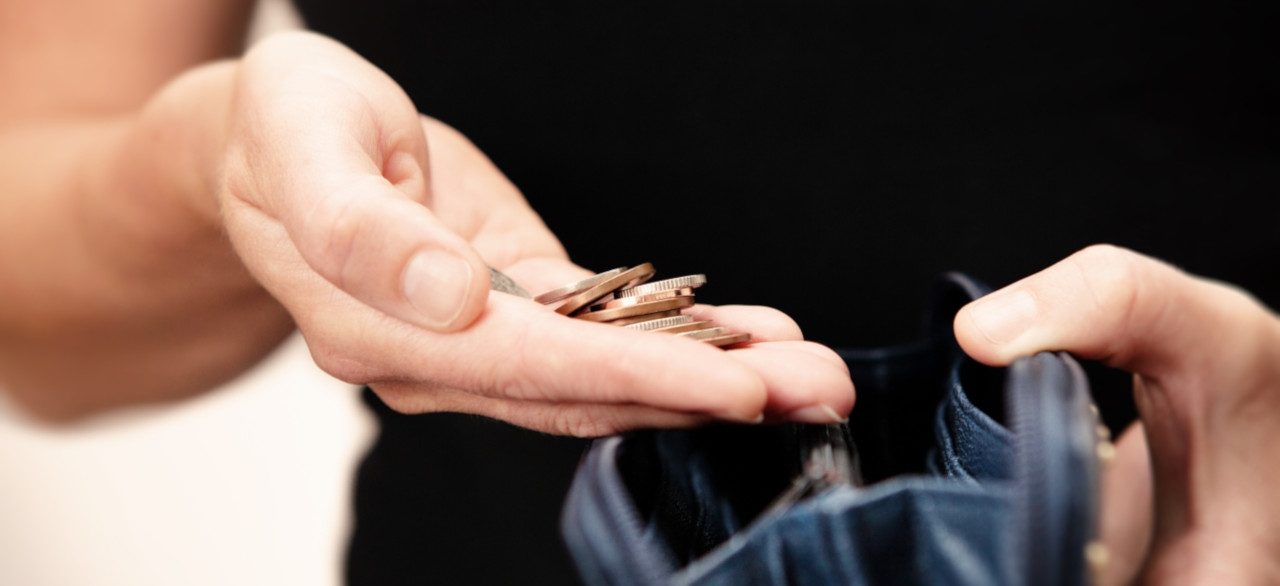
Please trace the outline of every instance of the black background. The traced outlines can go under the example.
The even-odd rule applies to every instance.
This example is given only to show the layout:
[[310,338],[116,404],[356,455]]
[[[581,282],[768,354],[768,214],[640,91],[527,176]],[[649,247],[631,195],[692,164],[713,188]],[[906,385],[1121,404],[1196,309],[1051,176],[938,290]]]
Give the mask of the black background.
[[[836,346],[871,346],[904,341],[915,335],[929,285],[942,270],[963,270],[996,286],[1029,274],[1092,242],[1116,243],[1168,260],[1192,272],[1239,284],[1273,307],[1280,301],[1280,154],[1275,2],[1136,3],[1132,2],[725,1],[559,2],[465,0],[356,2],[299,1],[309,25],[348,44],[402,84],[421,110],[458,127],[486,151],[523,191],[580,265],[599,270],[650,260],[662,275],[709,274],[700,301],[773,305],[794,316],[810,338]],[[361,469],[348,577],[354,583],[560,583],[572,579],[555,525],[562,497],[584,443],[536,434],[470,416],[396,416],[371,401],[383,423],[383,436]],[[1097,392],[1112,423],[1128,417],[1123,377],[1109,377]]]

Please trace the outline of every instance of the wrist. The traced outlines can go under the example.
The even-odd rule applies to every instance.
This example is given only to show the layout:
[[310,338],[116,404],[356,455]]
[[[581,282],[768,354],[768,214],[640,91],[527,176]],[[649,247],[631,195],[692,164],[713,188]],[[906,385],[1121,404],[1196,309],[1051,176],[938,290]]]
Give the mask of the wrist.
[[[0,315],[0,377],[17,402],[36,414],[54,418],[75,417],[115,406],[188,396],[230,379],[259,360],[292,328],[287,314],[249,274],[224,233],[216,200],[236,65],[223,63],[199,68],[171,82],[141,109],[127,114],[92,118],[68,116],[32,122],[0,132],[0,160],[22,162],[2,181],[15,211],[0,221],[0,268],[24,278],[0,281],[3,304]],[[76,357],[76,368],[67,368],[68,355]]]
[[1280,580],[1280,560],[1266,547],[1256,541],[1248,531],[1213,532],[1206,530],[1196,530],[1177,537],[1153,548],[1144,570],[1142,582],[1146,584],[1273,584]]
[[249,281],[223,232],[218,197],[237,63],[226,61],[198,67],[171,81],[138,112],[116,123],[101,143],[102,148],[90,150],[85,165],[86,175],[77,206],[87,250],[96,251],[102,266],[126,269],[130,275],[184,275],[182,267],[199,268],[209,276],[223,276],[240,286]]
[[130,181],[130,176],[149,176],[154,183],[149,191],[156,197],[177,206],[176,212],[195,225],[210,231],[221,231],[221,221],[217,196],[221,181],[221,173],[228,138],[238,61],[220,61],[195,68],[176,78],[155,95],[142,110],[120,149],[123,160],[117,160],[121,180]]

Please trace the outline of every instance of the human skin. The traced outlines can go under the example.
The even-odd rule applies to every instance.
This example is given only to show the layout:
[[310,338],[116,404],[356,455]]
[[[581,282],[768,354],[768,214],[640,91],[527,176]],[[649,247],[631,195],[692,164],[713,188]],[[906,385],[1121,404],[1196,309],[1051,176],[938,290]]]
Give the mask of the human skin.
[[28,412],[63,421],[121,406],[186,397],[212,388],[252,366],[297,327],[320,367],[344,381],[370,385],[389,406],[404,412],[453,411],[482,414],[551,433],[594,436],[637,427],[694,425],[711,419],[827,421],[841,420],[853,405],[853,389],[842,361],[827,348],[803,340],[795,322],[773,309],[746,306],[698,307],[698,313],[734,329],[752,332],[758,343],[725,352],[691,340],[568,319],[532,301],[488,291],[487,265],[501,269],[533,292],[589,275],[575,264],[514,187],[463,135],[421,114],[393,80],[337,42],[305,32],[274,35],[238,58],[235,51],[247,6],[242,1],[191,7],[169,0],[58,6],[3,0],[0,5],[0,85],[21,90],[0,95],[0,298],[0,383]]
[[[726,353],[686,340],[565,319],[531,302],[487,291],[483,264],[499,267],[535,292],[584,276],[514,188],[471,143],[444,124],[422,117],[391,79],[338,44],[313,35],[293,34],[269,38],[244,57],[237,54],[249,3],[160,0],[67,3],[0,0],[0,293],[0,385],[32,413],[63,421],[121,406],[183,398],[211,389],[255,364],[295,328],[300,329],[319,365],[345,381],[370,384],[389,405],[406,413],[448,410],[484,414],[543,431],[592,436],[633,427],[691,425],[711,419],[831,421],[847,414],[854,396],[843,365],[827,348],[801,341],[797,325],[776,311],[755,307],[697,307],[699,314],[753,334],[763,342]],[[1104,535],[1114,554],[1107,579],[1120,582],[1142,569],[1150,581],[1267,581],[1275,578],[1280,499],[1269,498],[1280,474],[1274,436],[1279,359],[1275,316],[1235,289],[1197,279],[1127,251],[1095,247],[968,307],[956,319],[956,334],[969,354],[992,365],[1041,350],[1066,350],[1134,371],[1144,426],[1124,433],[1108,477]],[[420,251],[444,255],[440,262],[412,262]],[[445,265],[462,266],[451,279]]]
[[1005,365],[1017,357],[1041,351],[1064,350],[1132,372],[1141,424],[1123,433],[1103,482],[1102,538],[1111,552],[1112,563],[1102,570],[1102,584],[1121,584],[1135,579],[1154,584],[1272,584],[1280,581],[1280,460],[1280,319],[1248,294],[1228,285],[1194,277],[1162,262],[1122,248],[1102,245],[1088,248],[1044,270],[964,307],[954,320],[957,337],[965,351],[986,364]]

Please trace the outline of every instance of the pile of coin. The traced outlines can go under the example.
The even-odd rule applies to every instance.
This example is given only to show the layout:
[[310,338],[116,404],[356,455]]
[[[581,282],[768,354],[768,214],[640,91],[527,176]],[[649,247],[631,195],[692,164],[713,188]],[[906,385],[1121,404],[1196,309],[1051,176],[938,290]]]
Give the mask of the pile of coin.
[[656,272],[652,264],[645,263],[630,268],[622,267],[603,272],[583,280],[560,287],[537,296],[535,300],[546,305],[556,304],[556,311],[562,315],[639,330],[667,333],[699,340],[718,347],[724,347],[751,341],[750,333],[733,332],[710,321],[696,321],[681,311],[694,305],[695,290],[706,283],[705,275],[691,275],[658,281],[650,281]]

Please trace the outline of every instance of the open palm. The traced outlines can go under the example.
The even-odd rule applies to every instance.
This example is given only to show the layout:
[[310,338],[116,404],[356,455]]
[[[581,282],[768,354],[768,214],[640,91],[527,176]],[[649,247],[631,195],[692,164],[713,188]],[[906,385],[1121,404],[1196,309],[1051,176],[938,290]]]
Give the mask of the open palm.
[[726,352],[692,340],[569,319],[533,301],[488,290],[487,264],[502,270],[532,292],[546,290],[591,274],[570,262],[563,248],[506,178],[462,135],[438,121],[424,118],[390,78],[342,46],[317,36],[294,33],[262,43],[246,57],[232,120],[235,130],[224,170],[222,204],[227,230],[239,254],[258,280],[291,312],[320,367],[343,380],[370,385],[389,406],[404,412],[452,411],[481,414],[538,430],[572,435],[599,435],[636,427],[692,425],[712,418],[754,422],[768,417],[817,422],[838,421],[853,405],[852,385],[842,361],[830,349],[804,341],[795,322],[773,309],[745,306],[695,307],[691,311],[737,330],[751,332],[758,343]]

